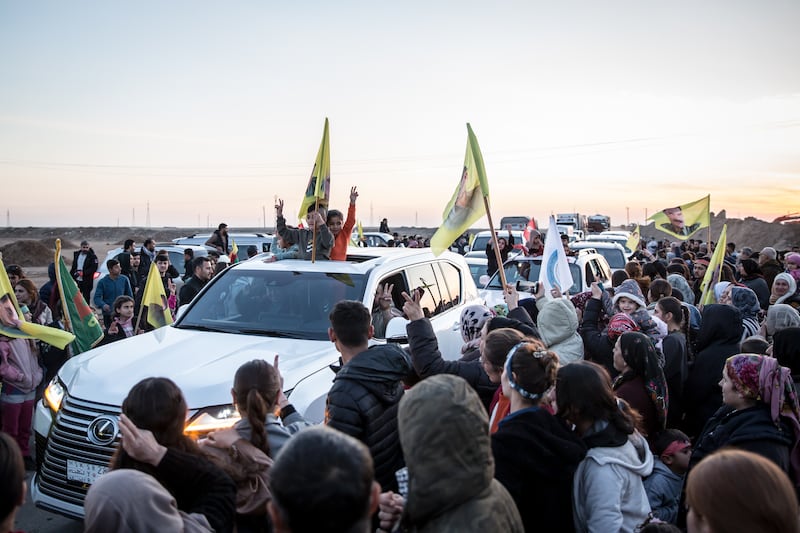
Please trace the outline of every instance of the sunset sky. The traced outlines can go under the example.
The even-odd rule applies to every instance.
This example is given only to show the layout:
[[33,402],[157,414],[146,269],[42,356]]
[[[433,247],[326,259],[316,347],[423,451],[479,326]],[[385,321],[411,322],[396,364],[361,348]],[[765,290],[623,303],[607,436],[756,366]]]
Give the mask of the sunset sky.
[[274,223],[274,197],[285,198],[288,214],[297,211],[319,145],[325,116],[330,120],[333,207],[346,208],[350,185],[359,186],[358,218],[370,226],[387,216],[391,225],[437,226],[461,173],[469,121],[481,144],[490,185],[493,218],[522,214],[544,219],[552,212],[609,213],[613,223],[644,222],[645,213],[711,195],[711,211],[768,219],[800,209],[800,4],[797,0],[617,1],[460,1],[354,2],[194,1],[161,2],[53,1],[0,2],[0,179],[3,185],[0,224],[16,226],[145,225],[148,201],[151,226],[200,226],[219,222],[248,227]]

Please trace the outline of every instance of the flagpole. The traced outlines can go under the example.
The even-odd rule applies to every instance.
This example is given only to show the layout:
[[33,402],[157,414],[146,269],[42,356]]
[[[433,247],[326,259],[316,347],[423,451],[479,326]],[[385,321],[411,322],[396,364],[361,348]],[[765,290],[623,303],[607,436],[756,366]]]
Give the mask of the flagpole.
[[[316,243],[317,225],[315,221],[312,231],[312,249],[311,262],[314,263],[316,258]],[[315,214],[318,214],[319,204],[319,197],[315,195]],[[319,176],[317,179],[320,180]]]
[[72,327],[70,321],[68,309],[66,307],[66,302],[63,290],[63,283],[61,280],[61,275],[58,261],[60,260],[61,246],[61,241],[57,238],[55,243],[56,249],[54,260],[55,271],[56,271],[57,288],[59,292],[62,310],[62,314],[65,330],[72,333]]
[[491,231],[491,236],[498,269],[499,276],[501,281],[504,293],[505,295],[505,289],[507,282],[506,280],[503,262],[500,254],[497,236],[494,227],[489,207],[488,197],[484,195],[483,198],[487,217]]

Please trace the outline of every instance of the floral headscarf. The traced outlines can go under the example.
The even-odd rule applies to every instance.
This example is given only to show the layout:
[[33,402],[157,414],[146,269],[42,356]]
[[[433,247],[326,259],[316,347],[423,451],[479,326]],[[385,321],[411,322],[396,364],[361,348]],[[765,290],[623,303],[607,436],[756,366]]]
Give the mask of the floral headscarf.
[[608,336],[611,341],[616,342],[617,338],[624,333],[634,331],[639,331],[639,327],[631,317],[624,313],[618,313],[613,315],[609,322],[608,329]]
[[735,390],[745,398],[762,402],[769,406],[771,418],[776,425],[780,425],[780,416],[784,418],[793,428],[795,435],[795,442],[790,457],[795,477],[795,484],[798,485],[798,475],[800,475],[800,425],[800,406],[789,368],[780,366],[777,359],[767,356],[752,354],[739,354],[726,359],[725,368]]

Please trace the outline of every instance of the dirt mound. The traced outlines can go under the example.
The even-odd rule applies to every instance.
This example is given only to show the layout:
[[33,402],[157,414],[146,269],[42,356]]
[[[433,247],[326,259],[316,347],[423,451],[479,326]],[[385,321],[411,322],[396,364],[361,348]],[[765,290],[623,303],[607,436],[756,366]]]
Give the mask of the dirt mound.
[[38,240],[23,240],[13,242],[0,248],[3,256],[3,261],[6,265],[11,264],[17,264],[24,267],[46,265],[53,261],[54,253],[54,245],[49,246]]
[[[39,240],[43,245],[54,251],[55,249],[55,244],[57,237],[46,237]],[[66,239],[61,239],[61,246],[62,250],[73,249],[79,248],[79,245],[70,240]]]

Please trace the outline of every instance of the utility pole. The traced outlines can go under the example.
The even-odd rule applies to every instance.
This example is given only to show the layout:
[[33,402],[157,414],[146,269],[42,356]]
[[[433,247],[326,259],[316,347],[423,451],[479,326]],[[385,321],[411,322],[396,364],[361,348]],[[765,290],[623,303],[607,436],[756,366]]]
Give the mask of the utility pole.
[[371,200],[370,205],[370,227],[374,226],[374,214],[373,203]]
[[146,228],[149,229],[151,228],[150,209],[149,201],[147,202],[146,219]]
[[629,207],[626,207],[626,225],[629,226],[630,226],[630,224]]
[[262,211],[263,227],[266,232],[267,225],[266,224],[266,216],[265,207],[266,206],[262,205]]
[[135,227],[136,223],[135,220],[135,207],[133,207],[132,210],[132,221],[131,223],[132,227]]
[[10,220],[10,209],[7,209],[7,217],[6,215],[7,221],[7,227],[11,227]]

